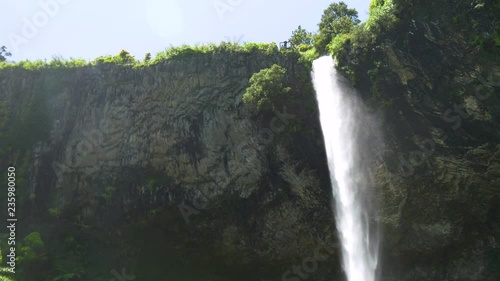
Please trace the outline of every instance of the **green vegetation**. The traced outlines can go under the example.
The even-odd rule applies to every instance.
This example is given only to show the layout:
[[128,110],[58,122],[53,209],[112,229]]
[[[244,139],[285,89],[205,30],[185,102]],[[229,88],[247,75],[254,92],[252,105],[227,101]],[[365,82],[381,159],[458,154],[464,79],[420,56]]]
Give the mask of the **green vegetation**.
[[1,46],[0,49],[0,62],[2,62],[6,61],[7,57],[11,56],[11,53],[6,50],[8,49],[4,46]]
[[15,115],[8,135],[10,139],[9,144],[23,151],[26,150],[31,149],[36,142],[46,139],[48,137],[50,130],[49,111],[48,106],[46,103],[47,96],[51,90],[51,85],[47,84],[44,80],[40,79],[34,83],[33,89],[34,93],[28,93],[23,95],[20,106]]
[[146,53],[144,59],[144,63],[149,63],[151,59],[151,53],[147,52],[149,53]]
[[[21,92],[17,98],[18,107],[9,107],[6,101],[0,102],[0,145],[1,143],[0,155],[5,161],[16,162],[19,168],[23,167],[17,176],[17,181],[20,186],[28,182],[29,166],[32,148],[37,142],[42,141],[48,138],[50,130],[50,113],[46,102],[47,96],[52,90],[57,80],[46,77],[34,80],[32,84],[31,90]],[[21,202],[28,197],[28,194],[24,194],[19,189],[19,195]]]
[[[398,19],[395,14],[395,7],[392,0],[373,0],[370,5],[370,15],[367,21],[350,29],[349,32],[343,33],[331,41],[328,46],[332,56],[341,55],[343,50],[352,48],[351,54],[365,54],[373,50],[375,44],[380,42],[377,41],[380,36],[392,30],[398,22]],[[380,43],[376,47],[383,47]]]
[[[370,5],[370,16],[366,22],[360,23],[357,12],[342,2],[332,4],[324,11],[317,33],[308,32],[299,25],[290,38],[292,49],[280,51],[275,43],[227,43],[171,47],[153,56],[148,52],[141,62],[124,49],[115,55],[103,56],[91,61],[55,57],[50,61],[35,61],[7,62],[6,58],[10,56],[5,47],[0,48],[0,72],[15,73],[12,77],[26,76],[30,86],[13,94],[16,98],[12,106],[6,101],[0,101],[0,157],[3,162],[15,162],[18,190],[17,199],[20,215],[31,209],[25,206],[34,201],[35,193],[28,193],[34,147],[38,141],[47,139],[50,129],[51,111],[47,105],[51,93],[67,86],[61,82],[68,69],[91,67],[118,68],[136,68],[156,65],[171,60],[176,60],[182,64],[184,58],[238,54],[251,59],[254,54],[279,57],[281,65],[274,64],[253,74],[242,99],[252,113],[264,122],[276,118],[272,111],[285,112],[293,117],[279,123],[280,131],[274,133],[281,134],[269,148],[274,145],[289,148],[290,159],[300,159],[307,163],[317,163],[319,170],[323,165],[311,151],[323,152],[324,147],[317,135],[320,130],[316,114],[317,106],[310,77],[311,62],[320,55],[328,53],[335,57],[339,68],[355,83],[361,81],[371,94],[365,101],[381,109],[398,108],[397,92],[386,94],[392,82],[399,83],[396,71],[388,66],[388,51],[395,50],[398,56],[404,51],[402,43],[409,30],[396,30],[417,16],[405,16],[398,8],[399,0],[373,0]],[[137,237],[128,241],[119,234],[101,225],[76,225],[74,232],[68,234],[66,229],[54,230],[60,223],[67,227],[80,206],[76,206],[74,212],[46,205],[43,224],[32,223],[20,235],[29,234],[19,242],[19,259],[21,271],[18,281],[31,280],[68,281],[81,280],[108,280],[113,277],[99,274],[109,274],[108,264],[99,273],[96,264],[112,257],[122,261],[130,252],[137,251],[143,256],[133,269],[152,280],[168,271],[158,267],[158,262],[168,255],[165,235],[153,220],[165,216],[164,222],[171,219],[169,214],[160,208],[149,210],[142,221],[149,222],[150,230],[136,222],[129,228],[124,226],[123,236],[132,229]],[[493,16],[484,20],[464,20],[479,9],[489,9],[491,15],[500,14],[498,2],[482,0],[486,5],[463,12],[456,20],[468,32],[463,32],[474,44],[474,49],[497,50],[500,45],[500,32],[498,19]],[[135,182],[147,188],[151,196],[163,187],[172,185],[176,182],[152,168]],[[97,199],[118,208],[122,191],[116,188],[123,186],[118,182],[108,182],[100,186],[104,188]],[[92,242],[88,233],[79,233],[87,227],[102,236],[103,244],[108,243],[123,252],[98,255],[102,249]],[[497,265],[500,258],[498,251],[491,252],[491,265]],[[0,280],[11,281],[11,277],[0,267]],[[168,231],[185,226],[183,221],[173,227],[169,224]],[[491,31],[482,33],[472,32],[479,28]],[[57,222],[57,226],[45,227],[47,222]],[[177,209],[172,217],[182,220]],[[316,149],[302,149],[311,143]],[[272,171],[280,168],[277,164],[268,169]],[[36,71],[34,76],[25,74],[30,71]],[[177,257],[172,257],[172,264],[177,263]],[[137,246],[136,241],[143,243],[144,247]],[[91,255],[97,255],[93,265]],[[103,221],[110,219],[103,214]],[[186,265],[186,272],[191,271],[190,267]],[[44,192],[38,191],[39,199]]]
[[393,29],[399,21],[396,15],[396,11],[395,6],[392,0],[373,0],[370,5],[370,15],[365,24],[363,24],[363,28],[375,39],[377,35],[381,34],[385,34]]
[[292,52],[298,53],[300,55],[299,60],[300,63],[306,66],[310,72],[312,67],[312,62],[318,57],[318,53],[316,49],[313,45],[313,40],[314,34],[305,30],[299,25],[297,29],[292,32],[292,36],[289,39],[292,48]]
[[[60,81],[58,76],[44,75],[44,76],[25,81],[30,85],[28,89],[15,91],[14,96],[16,102],[16,106],[9,104],[9,100],[0,102],[0,160],[0,165],[4,168],[16,162],[16,201],[20,216],[24,215],[24,207],[33,202],[35,198],[35,193],[29,190],[29,176],[31,173],[33,149],[38,142],[46,140],[49,136],[51,126],[49,106],[48,107],[47,98],[54,89],[58,87]],[[5,194],[0,194],[0,200],[6,200]],[[20,76],[24,74],[24,69],[16,74]],[[1,175],[0,178],[4,179],[5,175]]]
[[344,43],[345,45],[352,37],[353,36],[349,33],[350,34],[342,34],[333,38],[333,39],[327,46],[327,48],[332,55],[338,54],[344,47]]
[[280,53],[276,43],[247,43],[241,44],[235,43],[221,42],[219,45],[211,43],[206,45],[198,45],[194,46],[184,45],[176,47],[172,46],[164,51],[158,53],[153,60],[150,53],[146,54],[145,58],[142,62],[136,59],[126,51],[122,50],[119,54],[112,56],[101,56],[92,61],[70,58],[68,61],[60,57],[53,57],[51,61],[42,60],[30,61],[10,62],[0,61],[0,70],[5,69],[25,69],[31,71],[45,69],[64,69],[96,66],[108,64],[136,67],[142,67],[150,65],[154,65],[172,59],[177,59],[188,56],[222,53],[262,54],[271,55]]
[[103,196],[104,198],[109,200],[110,199],[111,199],[117,188],[114,186],[106,186],[104,190]]
[[17,62],[0,62],[0,70],[7,69],[22,69],[32,71],[40,70],[45,69],[66,69],[82,67],[88,66],[91,64],[87,61],[82,59],[78,59],[70,58],[68,61],[60,57],[53,57],[51,61],[42,60],[30,61],[26,60]]
[[14,281],[13,276],[14,278],[14,274],[8,271],[8,267],[3,267],[4,264],[3,259],[3,255],[1,247],[0,250],[0,281]]
[[52,208],[49,208],[49,214],[55,218],[59,218],[60,217],[62,213],[60,209],[56,207]]
[[284,78],[286,72],[284,68],[278,65],[274,64],[270,68],[266,68],[254,74],[249,80],[250,84],[242,98],[244,103],[249,104],[255,108],[256,112],[259,112],[263,110],[269,111],[277,107],[276,104],[281,104],[286,93],[290,92],[290,88],[283,85]]
[[[370,5],[370,15],[366,22],[359,25],[357,21],[353,21],[343,29],[339,27],[337,30],[343,30],[330,40],[325,47],[336,60],[340,69],[348,76],[352,83],[356,84],[358,79],[356,75],[356,69],[364,69],[365,71],[361,75],[369,75],[371,79],[377,77],[373,74],[378,73],[380,69],[384,64],[386,57],[385,50],[388,44],[382,40],[392,31],[400,20],[396,15],[396,9],[393,0],[373,0]],[[348,9],[342,5],[342,10]],[[351,15],[358,14],[354,12],[350,12]],[[341,22],[348,22],[346,18]]]
[[477,0],[474,5],[468,6],[462,6],[459,13],[453,18],[455,24],[465,30],[468,36],[475,46],[479,47],[481,49],[491,53],[500,54],[500,20],[498,16],[500,13],[500,1],[494,0]]
[[292,32],[292,36],[289,38],[292,48],[296,48],[300,46],[304,46],[302,48],[310,47],[312,45],[313,39],[313,34],[310,32],[308,32],[299,25],[297,29]]
[[[354,9],[349,8],[344,2],[335,2],[331,4],[324,11],[319,24],[317,33],[312,33],[308,32],[299,25],[297,29],[293,31],[290,40],[292,46],[301,56],[300,61],[309,66],[312,61],[321,55],[328,53],[340,60],[344,60],[348,57],[354,57],[356,65],[365,62],[367,54],[378,48],[383,48],[383,44],[378,40],[381,36],[393,30],[399,20],[396,15],[396,11],[393,0],[373,0],[370,5],[370,16],[367,21],[361,24],[358,18],[358,12]],[[340,67],[348,76],[355,83],[355,78],[354,71],[351,66],[344,63]]]
[[137,63],[137,60],[128,52],[124,50],[121,50],[119,54],[114,56],[102,56],[96,59],[92,64],[100,65],[105,64],[127,65],[133,65]]
[[279,53],[276,43],[245,43],[242,45],[235,43],[222,42],[218,45],[212,44],[191,46],[185,45],[178,47],[172,47],[162,52],[158,53],[151,63],[152,65],[166,60],[188,56],[197,55],[221,53],[234,53],[261,54],[270,55]]
[[83,277],[86,271],[85,268],[85,262],[82,257],[83,248],[84,248],[74,236],[69,235],[65,237],[61,248],[57,249],[57,252],[51,256],[53,263],[51,276],[57,276],[50,281],[64,281],[77,280],[82,277]]
[[17,258],[19,271],[18,273],[22,280],[34,280],[40,277],[36,274],[38,274],[42,271],[46,270],[48,265],[47,262],[47,254],[44,242],[39,232],[32,232],[26,236],[23,240],[19,242],[18,249],[18,254]]
[[324,54],[328,51],[327,46],[334,38],[340,35],[350,33],[355,26],[359,24],[358,13],[355,9],[349,9],[347,5],[343,2],[333,3],[326,9],[325,9],[320,22],[318,25],[320,31],[314,37],[314,46],[319,54]]
[[19,260],[21,262],[26,262],[38,259],[38,254],[39,254],[44,250],[45,246],[45,245],[41,237],[40,233],[36,232],[32,232],[25,237],[22,242],[21,247],[19,247],[20,251]]

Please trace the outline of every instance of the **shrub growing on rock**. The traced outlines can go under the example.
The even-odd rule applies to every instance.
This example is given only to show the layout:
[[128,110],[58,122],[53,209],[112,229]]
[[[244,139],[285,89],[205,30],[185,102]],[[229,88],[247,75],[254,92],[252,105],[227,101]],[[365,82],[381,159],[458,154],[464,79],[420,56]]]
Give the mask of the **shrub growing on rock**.
[[249,80],[250,84],[242,98],[244,103],[252,105],[258,113],[263,110],[271,110],[278,106],[274,106],[284,101],[283,100],[283,96],[287,93],[291,91],[291,88],[283,86],[283,82],[286,72],[284,68],[278,65],[274,64],[270,68],[266,68],[254,74]]

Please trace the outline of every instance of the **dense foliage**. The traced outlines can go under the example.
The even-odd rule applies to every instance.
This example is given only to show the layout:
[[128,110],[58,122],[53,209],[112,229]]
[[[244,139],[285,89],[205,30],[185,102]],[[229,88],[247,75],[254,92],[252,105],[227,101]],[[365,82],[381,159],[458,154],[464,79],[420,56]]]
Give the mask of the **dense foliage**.
[[147,53],[143,61],[135,59],[129,52],[122,50],[119,54],[111,56],[101,56],[92,61],[87,61],[83,59],[70,58],[68,61],[60,57],[55,57],[50,61],[45,60],[10,62],[0,61],[0,69],[14,68],[18,68],[30,70],[47,69],[63,69],[102,65],[107,64],[121,65],[135,67],[141,67],[158,64],[167,60],[181,58],[186,56],[201,55],[220,53],[240,53],[255,54],[259,53],[269,55],[280,53],[276,43],[247,43],[241,44],[235,43],[221,42],[219,45],[213,44],[191,46],[187,45],[177,46],[172,46],[164,51],[158,53],[154,59],[151,58],[151,54]]
[[291,44],[292,48],[296,48],[303,44],[307,45],[308,46],[312,45],[313,40],[313,34],[304,29],[303,29],[300,24],[297,29],[292,32],[292,35],[289,40]]
[[314,37],[314,46],[319,54],[323,54],[327,52],[327,45],[336,37],[351,32],[355,26],[359,24],[358,13],[355,9],[351,9],[343,2],[334,2],[326,9],[325,9],[320,22],[318,25],[319,29],[318,33]]
[[259,53],[269,55],[276,54],[280,53],[276,44],[277,43],[246,43],[242,44],[225,42],[221,42],[219,45],[215,44],[197,45],[193,46],[185,45],[178,47],[172,47],[167,49],[163,52],[158,53],[154,60],[150,63],[155,64],[168,59],[185,57],[183,56],[195,55],[219,53],[251,53],[255,54]]
[[393,31],[399,20],[396,7],[392,0],[373,0],[370,5],[370,17],[364,22],[351,28],[349,32],[343,33],[335,37],[327,44],[327,48],[331,55],[336,58],[339,67],[351,80],[355,85],[358,79],[355,73],[355,68],[361,68],[369,70],[364,73],[357,72],[361,75],[372,75],[376,73],[383,64],[386,57],[385,50],[388,43],[383,40]]
[[269,68],[262,69],[262,70],[252,76],[249,81],[250,85],[243,96],[243,102],[252,105],[258,113],[263,110],[272,110],[278,102],[283,101],[285,93],[290,92],[291,88],[283,86],[283,82],[285,75],[285,68],[275,64]]
[[[389,106],[393,101],[386,96],[378,96],[383,84],[398,75],[391,76],[388,55],[393,48],[406,49],[408,54],[420,58],[424,57],[415,46],[416,41],[425,41],[424,28],[414,28],[418,23],[421,27],[437,16],[428,13],[431,9],[415,9],[417,5],[437,5],[434,1],[382,0],[373,0],[370,5],[370,16],[365,23],[360,23],[357,12],[342,2],[332,4],[324,11],[317,33],[308,32],[299,25],[290,38],[292,49],[280,51],[275,43],[246,43],[242,45],[228,42],[204,45],[171,47],[153,57],[148,52],[141,61],[123,49],[118,55],[103,56],[91,61],[55,57],[50,61],[37,61],[5,62],[10,54],[5,47],[0,48],[0,71],[19,71],[19,75],[33,70],[45,70],[49,73],[62,73],[58,70],[97,66],[142,67],[155,65],[170,60],[180,60],[184,57],[234,53],[251,54],[281,55],[290,61],[297,58],[307,66],[321,54],[329,53],[336,58],[339,67],[355,83],[361,81],[368,85],[371,99]],[[295,116],[307,116],[302,119],[298,118],[289,121],[285,131],[293,137],[282,138],[278,141],[288,145],[317,141],[309,138],[314,135],[310,124],[318,124],[313,113],[316,108],[309,72],[303,70],[300,78],[288,68],[275,64],[253,74],[242,100],[259,117],[270,116],[273,111],[283,112],[284,108]],[[53,74],[49,79],[37,81],[31,88],[38,92],[34,95],[18,94],[18,110],[13,111],[5,101],[0,101],[0,157],[6,161],[16,161],[20,171],[17,180],[19,191],[19,208],[23,209],[32,198],[28,190],[34,147],[37,141],[47,137],[50,130],[49,124],[50,110],[44,106],[50,93],[58,82]],[[98,280],[89,277],[94,267],[88,265],[91,255],[84,256],[89,239],[86,233],[78,237],[79,229],[71,233],[61,230],[50,237],[35,224],[19,241],[19,260],[21,271],[18,280],[35,280],[46,277],[51,281],[86,280]],[[497,53],[500,46],[499,2],[495,0],[477,0],[473,6],[463,4],[464,1],[446,1],[454,18],[453,28],[457,28],[475,46],[473,51],[483,51]],[[115,196],[117,188],[107,184],[101,197],[107,200]],[[60,219],[62,211],[54,208],[47,210],[54,219]],[[150,177],[148,184],[149,191],[153,190],[159,180]],[[11,281],[10,276],[0,267],[0,280]],[[157,243],[164,238],[153,236],[155,243],[150,247],[163,250]],[[492,252],[493,259],[500,260],[500,252]],[[306,159],[307,155],[297,155],[296,159]],[[141,235],[146,232],[139,226]],[[39,275],[43,271],[47,276]]]
[[2,62],[6,61],[6,58],[12,55],[11,54],[11,53],[6,50],[8,49],[4,46],[1,46],[0,49],[0,62]]

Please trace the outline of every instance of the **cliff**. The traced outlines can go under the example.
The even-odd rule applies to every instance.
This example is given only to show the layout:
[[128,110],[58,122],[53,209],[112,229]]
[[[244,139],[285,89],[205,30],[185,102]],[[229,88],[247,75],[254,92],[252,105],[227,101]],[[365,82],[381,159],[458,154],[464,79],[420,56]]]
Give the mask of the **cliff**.
[[500,166],[499,95],[500,67],[498,37],[498,1],[384,1],[393,2],[392,13],[397,19],[392,26],[387,24],[388,20],[383,17],[371,24],[371,31],[352,38],[337,55],[339,66],[351,75],[368,104],[382,115],[385,140],[384,160],[375,169],[381,207],[378,217],[384,228],[383,263],[383,271],[390,280],[497,280],[499,275],[500,193],[499,171]]
[[[248,277],[256,277],[279,273],[275,266],[290,266],[319,241],[333,245],[335,240],[330,205],[330,190],[314,98],[308,70],[293,53],[275,55],[235,53],[217,53],[205,55],[190,55],[139,68],[110,64],[66,69],[46,68],[31,71],[23,68],[9,68],[0,72],[1,85],[0,100],[4,101],[5,115],[4,155],[3,168],[13,163],[19,173],[17,194],[20,208],[18,216],[24,220],[20,233],[26,234],[42,228],[41,236],[49,249],[58,249],[47,258],[57,260],[59,255],[68,255],[77,262],[85,261],[85,265],[62,269],[68,271],[78,271],[81,277],[107,276],[111,268],[125,265],[138,276],[150,278],[172,274],[160,265],[174,250],[189,258],[191,263],[214,263],[247,270],[249,265],[263,267]],[[287,69],[286,82],[293,89],[287,103],[277,106],[274,112],[258,116],[242,103],[241,98],[253,73],[277,63]],[[82,249],[76,253],[60,244],[71,236]],[[106,249],[104,254],[92,260],[91,256],[98,248]],[[332,254],[329,263],[338,265],[337,257]]]
[[[145,66],[103,64],[65,68],[43,67],[32,71],[23,66],[0,69],[1,170],[16,166],[19,227],[18,238],[25,249],[30,249],[30,233],[39,232],[45,247],[34,249],[39,259],[29,259],[29,250],[20,251],[21,280],[110,280],[110,270],[126,268],[127,272],[147,281],[174,278],[191,280],[212,279],[275,280],[337,280],[343,278],[331,205],[331,190],[315,98],[308,67],[295,52],[252,53],[224,51],[180,56]],[[498,3],[493,1],[373,1],[383,6],[392,3],[390,21],[381,16],[345,43],[335,56],[340,68],[352,79],[370,110],[379,117],[385,140],[381,158],[372,163],[379,212],[370,219],[382,226],[381,276],[383,280],[498,280],[500,273],[500,141],[499,59],[493,23],[498,21]],[[273,110],[259,115],[241,101],[251,75],[275,63],[286,68],[285,84],[293,90]],[[296,273],[295,265],[306,270],[319,251],[327,257],[313,270]],[[6,195],[1,193],[2,207]]]

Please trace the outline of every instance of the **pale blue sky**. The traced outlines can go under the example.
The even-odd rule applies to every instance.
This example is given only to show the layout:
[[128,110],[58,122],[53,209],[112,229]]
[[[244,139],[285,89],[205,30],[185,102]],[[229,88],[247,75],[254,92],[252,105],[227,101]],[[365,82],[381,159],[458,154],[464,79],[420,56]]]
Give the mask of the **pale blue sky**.
[[[0,45],[6,45],[13,54],[11,60],[17,61],[27,59],[51,59],[53,55],[89,59],[93,59],[102,55],[115,55],[123,48],[139,59],[143,58],[145,53],[150,51],[153,55],[171,45],[176,45],[228,41],[253,42],[279,42],[289,38],[292,31],[300,25],[310,31],[315,31],[324,9],[334,1],[316,0],[195,0],[10,0],[0,0],[1,13],[0,22]],[[361,20],[365,21],[370,0],[343,0],[352,8],[357,8]],[[48,3],[45,8],[40,3]]]

